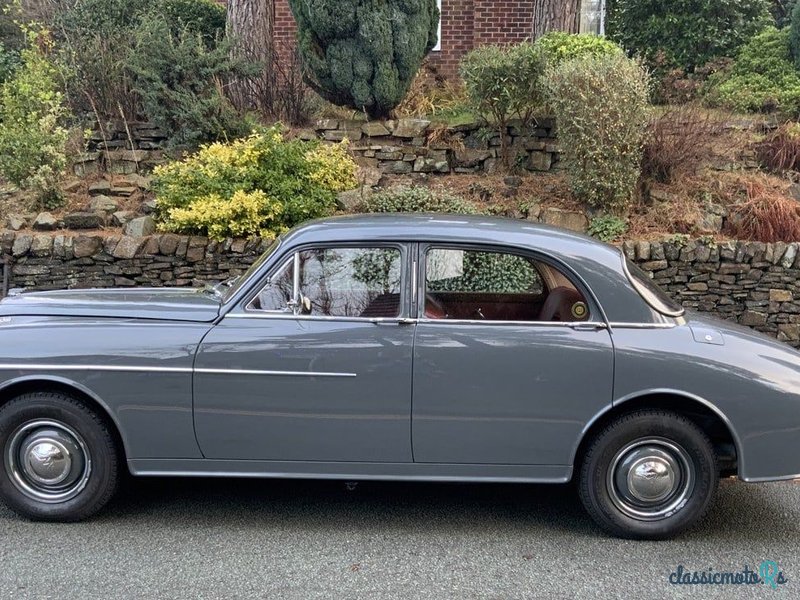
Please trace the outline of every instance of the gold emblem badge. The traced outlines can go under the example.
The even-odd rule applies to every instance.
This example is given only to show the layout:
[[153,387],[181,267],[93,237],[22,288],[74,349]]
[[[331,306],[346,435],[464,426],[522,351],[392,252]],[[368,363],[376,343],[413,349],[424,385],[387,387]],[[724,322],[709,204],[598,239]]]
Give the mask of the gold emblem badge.
[[581,302],[578,302],[573,305],[571,310],[572,316],[576,319],[582,319],[586,317],[587,313],[587,307],[585,303]]

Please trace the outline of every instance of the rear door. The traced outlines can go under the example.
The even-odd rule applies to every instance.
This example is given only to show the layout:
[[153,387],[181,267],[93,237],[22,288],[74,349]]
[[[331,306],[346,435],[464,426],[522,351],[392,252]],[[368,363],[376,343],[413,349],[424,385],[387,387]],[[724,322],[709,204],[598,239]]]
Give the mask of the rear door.
[[429,246],[420,248],[419,322],[414,347],[412,436],[415,462],[430,463],[516,465],[569,465],[577,440],[589,420],[612,401],[613,349],[609,332],[600,319],[598,308],[565,267],[541,257],[487,247]]

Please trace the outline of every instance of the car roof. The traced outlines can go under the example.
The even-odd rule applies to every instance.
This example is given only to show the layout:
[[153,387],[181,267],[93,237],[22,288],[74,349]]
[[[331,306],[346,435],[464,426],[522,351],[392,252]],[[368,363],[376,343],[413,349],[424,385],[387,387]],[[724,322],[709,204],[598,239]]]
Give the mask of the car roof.
[[309,222],[287,233],[283,238],[284,248],[310,244],[357,242],[422,242],[452,244],[473,244],[499,246],[533,251],[550,257],[569,266],[595,294],[609,321],[616,322],[651,323],[661,321],[662,317],[653,311],[631,285],[623,268],[623,260],[619,249],[581,234],[555,227],[523,220],[477,215],[402,213],[383,213],[330,217]]
[[478,237],[485,241],[501,241],[508,235],[522,233],[544,235],[556,238],[579,240],[601,246],[605,245],[585,235],[543,224],[523,220],[481,215],[409,213],[380,213],[339,216],[319,219],[306,223],[301,229],[305,235],[320,234],[327,238],[335,228],[337,237],[349,233],[361,238],[368,234],[372,239],[395,239],[399,237],[415,241],[429,239],[432,234],[445,234],[449,237],[457,236],[459,232],[463,232],[465,238],[477,241]]

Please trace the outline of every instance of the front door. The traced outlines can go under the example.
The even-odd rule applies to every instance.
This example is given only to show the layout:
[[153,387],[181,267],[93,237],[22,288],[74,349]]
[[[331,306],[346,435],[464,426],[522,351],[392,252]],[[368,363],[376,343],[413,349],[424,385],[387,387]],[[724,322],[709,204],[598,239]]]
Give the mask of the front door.
[[592,302],[561,265],[543,258],[499,250],[448,246],[423,248],[421,254],[420,318],[414,347],[413,400],[413,446],[415,462],[427,463],[567,466],[586,423],[612,400],[613,350],[609,333]]
[[305,249],[286,257],[267,282],[207,335],[199,350],[195,364],[194,403],[196,432],[204,457],[214,459],[350,462],[411,462],[410,419],[412,351],[414,328],[405,321],[410,303],[405,287],[408,280],[408,249],[401,245],[375,247],[326,247]]

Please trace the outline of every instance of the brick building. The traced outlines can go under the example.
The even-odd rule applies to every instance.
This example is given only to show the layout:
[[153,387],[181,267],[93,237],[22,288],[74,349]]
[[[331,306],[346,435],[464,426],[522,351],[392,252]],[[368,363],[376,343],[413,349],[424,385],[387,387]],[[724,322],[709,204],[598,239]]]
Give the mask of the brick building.
[[[440,29],[440,43],[429,56],[429,61],[442,74],[448,76],[456,75],[461,57],[470,50],[480,45],[512,43],[521,41],[529,37],[531,33],[534,0],[438,0],[441,12]],[[287,0],[275,0],[275,37],[278,47],[284,51],[295,43],[296,25]],[[603,33],[603,16],[606,0],[582,0],[580,27],[582,32]]]

